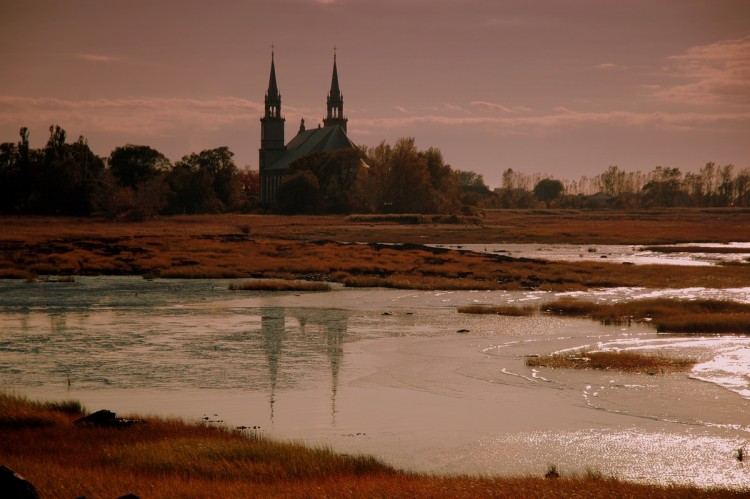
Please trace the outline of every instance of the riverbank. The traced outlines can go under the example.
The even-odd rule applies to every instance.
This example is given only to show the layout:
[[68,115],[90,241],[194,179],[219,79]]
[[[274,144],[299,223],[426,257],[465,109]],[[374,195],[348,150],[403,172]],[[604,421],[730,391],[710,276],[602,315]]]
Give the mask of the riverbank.
[[276,442],[254,436],[252,429],[231,430],[209,424],[128,415],[127,419],[138,420],[125,428],[75,424],[82,415],[73,404],[45,404],[0,392],[0,457],[5,465],[18,472],[36,488],[41,497],[118,497],[129,493],[141,497],[229,498],[238,497],[520,497],[646,497],[650,498],[743,497],[743,492],[724,488],[700,489],[694,487],[633,484],[601,476],[593,472],[585,476],[556,478],[530,477],[521,478],[453,477],[424,475],[399,471],[367,456],[347,456],[296,444]]

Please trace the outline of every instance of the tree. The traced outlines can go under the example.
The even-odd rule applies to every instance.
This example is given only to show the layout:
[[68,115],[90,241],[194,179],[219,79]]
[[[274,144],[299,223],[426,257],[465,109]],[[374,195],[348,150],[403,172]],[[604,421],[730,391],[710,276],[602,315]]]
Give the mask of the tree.
[[643,204],[648,207],[659,206],[671,207],[686,204],[689,197],[685,192],[681,190],[682,180],[682,174],[678,168],[673,168],[657,166],[651,174],[651,180],[644,185],[642,190],[643,196]]
[[110,155],[108,162],[110,171],[121,186],[135,188],[140,184],[159,175],[168,171],[171,167],[170,161],[160,152],[148,146],[128,144],[114,149]]
[[626,174],[615,165],[610,165],[607,170],[607,171],[599,175],[599,191],[609,196],[616,197],[623,193],[625,190],[625,180]]
[[551,201],[559,198],[564,189],[561,181],[554,179],[547,178],[538,181],[533,190],[534,195],[538,200],[544,202],[549,208]]
[[317,178],[313,172],[307,169],[303,169],[284,177],[277,191],[278,208],[281,212],[290,214],[297,213],[310,213],[315,211],[319,205],[320,186]]
[[169,205],[169,211],[173,213],[215,213],[238,209],[244,205],[242,186],[236,175],[237,168],[233,160],[233,153],[226,147],[219,147],[184,156],[174,167],[168,176],[168,180],[172,192]]

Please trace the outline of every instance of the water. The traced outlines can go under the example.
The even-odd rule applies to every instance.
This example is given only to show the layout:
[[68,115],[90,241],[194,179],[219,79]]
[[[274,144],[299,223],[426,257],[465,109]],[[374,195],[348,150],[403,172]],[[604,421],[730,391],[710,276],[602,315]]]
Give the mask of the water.
[[[689,266],[706,266],[732,262],[747,262],[750,257],[750,243],[740,242],[730,243],[688,243],[658,246],[672,248],[673,252],[663,252],[649,251],[647,247],[635,245],[591,245],[516,243],[489,244],[439,245],[433,246],[467,251],[502,254],[516,259],[521,257],[554,261],[600,261],[604,259],[612,263],[674,265]],[[715,252],[716,247],[727,252]],[[705,248],[705,251],[697,251],[696,248]],[[683,247],[685,251],[678,251]]]
[[[227,280],[145,280],[133,277],[80,277],[73,283],[0,281],[0,388],[46,399],[78,398],[91,410],[106,408],[122,413],[137,412],[213,421],[232,426],[259,426],[265,435],[328,445],[340,451],[372,453],[400,467],[429,473],[542,474],[552,461],[564,472],[582,472],[588,468],[638,481],[746,486],[750,474],[733,459],[733,452],[750,441],[748,338],[744,337],[668,337],[657,335],[646,325],[602,326],[592,321],[543,316],[505,317],[457,314],[456,307],[463,304],[542,303],[570,293],[482,291],[440,292],[337,288],[327,293],[229,292]],[[649,348],[693,356],[701,360],[692,373],[658,376],[584,371],[532,370],[524,365],[524,355],[584,347],[607,349]],[[750,289],[714,290],[701,288],[669,291],[622,288],[575,294],[603,301],[631,300],[663,293],[681,296],[724,298],[750,302]]]

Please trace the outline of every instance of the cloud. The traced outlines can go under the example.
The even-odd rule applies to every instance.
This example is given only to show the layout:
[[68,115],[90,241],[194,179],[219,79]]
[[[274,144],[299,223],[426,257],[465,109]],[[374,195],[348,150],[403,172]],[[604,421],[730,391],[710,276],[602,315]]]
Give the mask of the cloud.
[[621,127],[651,127],[675,131],[715,127],[727,123],[750,122],[750,111],[719,113],[696,113],[635,112],[625,111],[593,112],[577,111],[562,107],[556,107],[550,113],[534,115],[452,116],[437,114],[427,114],[398,117],[370,118],[365,117],[352,120],[352,127],[371,134],[373,130],[385,130],[417,127],[423,125],[452,126],[476,126],[491,129],[496,133],[515,135],[521,134],[530,135],[560,132],[566,129],[591,125]]
[[509,114],[528,113],[533,111],[530,108],[522,106],[517,106],[510,108],[500,104],[483,101],[473,101],[469,103],[471,106],[487,111],[505,113]]
[[88,62],[97,63],[105,63],[116,62],[122,59],[119,57],[97,54],[77,53],[72,55],[77,59]]
[[601,63],[603,64],[599,64],[595,67],[598,69],[607,70],[621,69],[625,69],[625,67],[614,63]]
[[154,137],[172,135],[186,128],[213,130],[234,123],[257,119],[263,111],[263,104],[233,97],[211,99],[139,98],[72,100],[42,97],[34,98],[11,96],[0,96],[0,125],[9,126],[45,127],[53,124],[101,133],[121,134],[126,137],[135,134],[146,137]]
[[711,44],[693,47],[682,54],[669,57],[666,72],[687,82],[671,86],[662,86],[653,90],[654,97],[677,102],[695,104],[724,104],[750,106],[750,35],[737,39],[719,41]]

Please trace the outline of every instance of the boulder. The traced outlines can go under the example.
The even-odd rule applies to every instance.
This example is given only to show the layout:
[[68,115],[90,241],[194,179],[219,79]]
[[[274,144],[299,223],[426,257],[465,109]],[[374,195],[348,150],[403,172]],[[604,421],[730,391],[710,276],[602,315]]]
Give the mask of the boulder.
[[2,491],[2,497],[17,499],[39,499],[39,496],[34,486],[21,476],[9,468],[0,465],[0,491]]
[[100,410],[86,416],[77,419],[74,423],[79,426],[119,427],[126,427],[131,425],[136,421],[121,418],[117,418],[115,413],[106,409],[104,410]]

